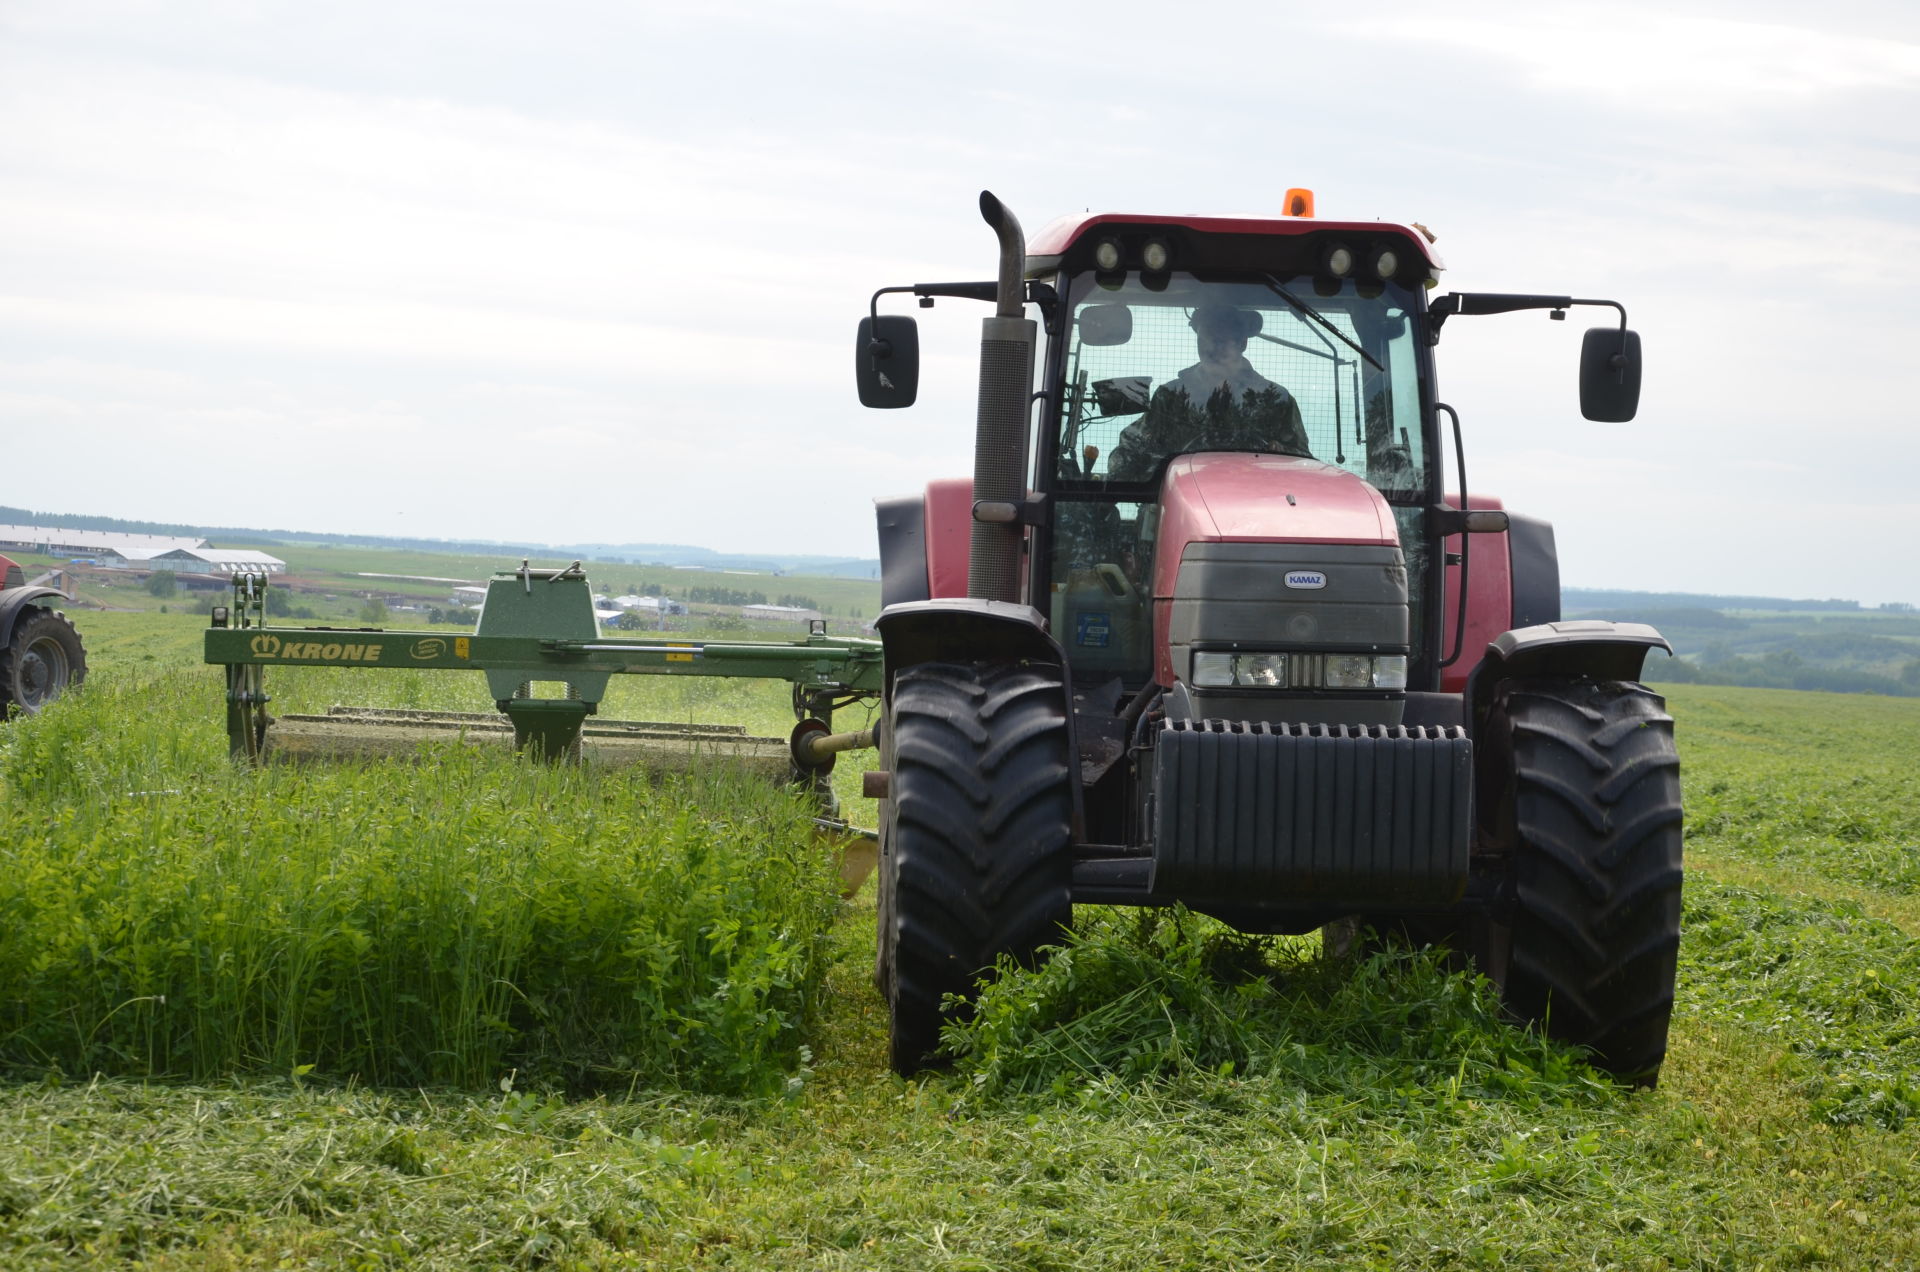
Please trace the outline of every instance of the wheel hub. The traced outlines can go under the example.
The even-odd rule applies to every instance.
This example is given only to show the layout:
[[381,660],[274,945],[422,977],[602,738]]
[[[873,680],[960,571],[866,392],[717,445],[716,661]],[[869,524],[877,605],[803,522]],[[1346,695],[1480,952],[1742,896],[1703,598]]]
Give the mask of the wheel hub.
[[65,683],[67,670],[65,654],[55,641],[41,640],[28,646],[20,661],[18,673],[21,706],[29,710],[36,710],[52,698]]

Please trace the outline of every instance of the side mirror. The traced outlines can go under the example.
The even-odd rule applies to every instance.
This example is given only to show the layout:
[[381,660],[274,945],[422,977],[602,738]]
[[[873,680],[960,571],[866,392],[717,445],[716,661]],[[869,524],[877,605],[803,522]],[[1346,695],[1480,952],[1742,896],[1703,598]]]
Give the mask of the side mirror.
[[860,320],[856,351],[856,375],[860,403],[869,408],[890,409],[912,406],[916,398],[918,370],[918,340],[916,319],[907,315],[879,315]]
[[1131,310],[1127,305],[1116,303],[1085,306],[1076,317],[1081,344],[1091,346],[1113,346],[1127,343],[1131,338],[1133,324]]
[[1642,367],[1640,341],[1637,332],[1616,328],[1592,328],[1584,333],[1579,374],[1579,385],[1582,415],[1587,419],[1598,422],[1625,422],[1634,419],[1640,392]]

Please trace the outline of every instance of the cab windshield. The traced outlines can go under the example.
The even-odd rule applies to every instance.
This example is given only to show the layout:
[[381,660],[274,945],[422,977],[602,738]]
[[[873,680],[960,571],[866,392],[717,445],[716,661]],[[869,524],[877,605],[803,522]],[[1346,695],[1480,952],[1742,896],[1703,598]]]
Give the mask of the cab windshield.
[[1424,685],[1428,560],[1425,522],[1431,464],[1422,419],[1415,295],[1399,285],[1293,277],[1176,273],[1154,288],[1130,274],[1123,283],[1080,274],[1068,287],[1072,319],[1063,351],[1064,390],[1052,444],[1057,503],[1047,563],[1053,629],[1071,652],[1075,678],[1143,680],[1152,672],[1150,596],[1159,482],[1173,456],[1200,451],[1256,451],[1303,456],[1341,467],[1371,483],[1392,505],[1409,579],[1412,684]]
[[1421,425],[1412,296],[1395,284],[1270,277],[1225,279],[1176,272],[1157,290],[1134,275],[1111,285],[1086,274],[1074,279],[1055,478],[1062,489],[1101,490],[1156,483],[1170,457],[1194,451],[1265,451],[1306,456],[1354,471],[1397,504],[1417,504],[1426,497],[1428,457]]

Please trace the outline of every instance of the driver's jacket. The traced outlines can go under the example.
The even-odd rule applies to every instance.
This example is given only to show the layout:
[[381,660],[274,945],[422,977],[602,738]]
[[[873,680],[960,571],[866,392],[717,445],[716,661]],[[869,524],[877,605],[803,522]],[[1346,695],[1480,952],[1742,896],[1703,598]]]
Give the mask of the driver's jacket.
[[[1248,368],[1223,382],[1203,372],[1198,364],[1183,371],[1178,379],[1157,389],[1141,418],[1122,432],[1108,463],[1108,479],[1120,481],[1151,481],[1167,457],[1197,451],[1267,451],[1312,458],[1297,402],[1287,390]],[[1211,381],[1217,386],[1198,405],[1191,394]]]

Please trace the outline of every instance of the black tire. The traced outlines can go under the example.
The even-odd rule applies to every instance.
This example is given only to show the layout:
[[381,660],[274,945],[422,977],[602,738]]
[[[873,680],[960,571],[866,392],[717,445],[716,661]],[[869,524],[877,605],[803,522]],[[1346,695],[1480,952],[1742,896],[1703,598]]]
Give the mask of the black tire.
[[18,615],[10,640],[0,652],[0,717],[13,710],[33,715],[85,679],[86,661],[80,637],[63,613],[35,606],[24,610]]
[[1488,975],[1502,984],[1506,1003],[1519,1018],[1543,1025],[1548,1035],[1591,1048],[1598,1065],[1629,1085],[1653,1087],[1666,1051],[1679,945],[1682,878],[1682,812],[1678,756],[1663,699],[1639,684],[1610,681],[1518,680],[1498,686],[1484,732],[1496,795],[1489,809],[1494,837],[1511,850],[1513,894],[1508,946]]
[[876,983],[889,1008],[889,1064],[902,1075],[924,1069],[939,1046],[945,995],[971,1000],[978,979],[1003,954],[1031,966],[1038,947],[1058,940],[1071,921],[1072,799],[1065,689],[1058,668],[1012,663],[991,665],[925,664],[898,673],[883,735],[883,754],[891,776],[880,847]]

